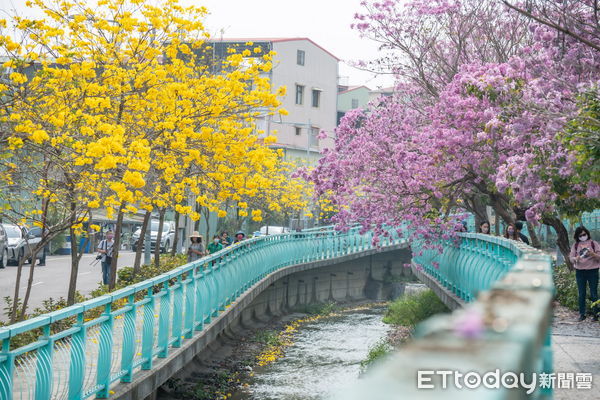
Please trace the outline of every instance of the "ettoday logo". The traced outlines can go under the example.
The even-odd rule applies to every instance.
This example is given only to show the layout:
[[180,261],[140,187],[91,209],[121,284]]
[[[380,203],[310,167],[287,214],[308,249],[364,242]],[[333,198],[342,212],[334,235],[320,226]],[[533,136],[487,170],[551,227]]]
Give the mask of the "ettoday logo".
[[592,383],[592,375],[588,373],[533,373],[529,374],[510,372],[503,372],[496,368],[495,370],[484,373],[473,371],[464,373],[459,371],[445,370],[419,370],[417,373],[417,389],[446,389],[452,385],[457,389],[475,389],[483,386],[489,389],[523,389],[527,394],[531,394],[538,388],[591,389]]

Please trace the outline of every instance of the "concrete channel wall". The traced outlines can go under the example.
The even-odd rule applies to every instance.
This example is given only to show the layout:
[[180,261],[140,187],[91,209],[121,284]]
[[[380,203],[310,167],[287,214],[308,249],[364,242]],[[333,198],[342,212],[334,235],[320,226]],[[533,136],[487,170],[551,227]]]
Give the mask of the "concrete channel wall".
[[237,336],[248,329],[304,306],[332,301],[347,302],[365,299],[382,300],[393,297],[398,288],[393,283],[394,278],[411,275],[410,267],[411,253],[406,243],[388,247],[383,250],[371,250],[358,254],[286,267],[270,274],[250,288],[233,304],[215,318],[198,334],[191,339],[184,341],[181,347],[172,351],[167,358],[158,360],[152,370],[137,372],[132,383],[118,385],[114,390],[115,394],[110,398],[122,400],[154,399],[158,388],[171,378],[207,354],[206,350],[218,345],[220,340]]

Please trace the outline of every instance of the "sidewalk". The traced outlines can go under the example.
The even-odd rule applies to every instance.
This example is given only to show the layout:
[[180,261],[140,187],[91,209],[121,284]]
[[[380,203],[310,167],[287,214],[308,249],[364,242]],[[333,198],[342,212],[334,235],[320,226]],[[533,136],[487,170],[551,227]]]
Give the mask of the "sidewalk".
[[577,322],[578,313],[556,304],[554,315],[552,342],[554,357],[554,373],[592,373],[592,389],[556,389],[554,393],[554,399],[559,400],[595,400],[599,398],[600,378],[600,322],[594,322],[589,318],[582,322]]
[[[28,307],[30,311],[41,306],[44,300],[51,298],[67,297],[68,288],[71,270],[71,257],[67,255],[60,255],[56,256],[47,256],[46,261],[46,266],[35,266],[31,295]],[[84,254],[79,265],[77,290],[83,295],[88,295],[99,286],[101,279],[101,264],[95,260],[96,254]],[[13,297],[18,267],[12,265],[0,270],[0,321],[6,321],[7,318],[3,311],[7,305],[4,299],[5,296]],[[118,263],[118,268],[132,265],[136,254],[131,251],[120,251]],[[19,297],[24,297],[30,270],[30,264],[24,264],[22,273]]]

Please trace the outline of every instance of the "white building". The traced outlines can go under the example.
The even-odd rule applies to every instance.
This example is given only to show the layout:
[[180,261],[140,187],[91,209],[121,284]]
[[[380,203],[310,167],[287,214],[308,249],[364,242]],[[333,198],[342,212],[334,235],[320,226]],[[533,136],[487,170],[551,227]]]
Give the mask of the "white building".
[[[284,149],[287,160],[302,159],[312,163],[320,157],[320,152],[325,148],[333,146],[333,136],[336,125],[337,107],[338,58],[308,38],[244,38],[240,39],[224,39],[213,42],[216,57],[227,55],[226,48],[233,47],[243,50],[248,42],[252,42],[252,47],[260,46],[265,51],[276,51],[273,68],[269,73],[273,91],[282,86],[287,87],[287,94],[281,99],[283,107],[290,113],[286,116],[265,116],[263,120],[258,122],[258,128],[270,134],[277,130],[278,141],[274,147]],[[321,129],[328,133],[328,138],[320,140],[317,137]]]

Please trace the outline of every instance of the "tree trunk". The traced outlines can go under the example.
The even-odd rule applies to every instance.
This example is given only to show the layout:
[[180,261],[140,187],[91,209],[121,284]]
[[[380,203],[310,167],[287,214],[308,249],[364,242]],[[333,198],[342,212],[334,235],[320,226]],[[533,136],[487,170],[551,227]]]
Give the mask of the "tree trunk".
[[133,270],[134,277],[140,272],[142,251],[144,240],[145,242],[145,237],[151,216],[151,211],[146,211],[141,229],[140,230],[140,234],[136,248],[136,252]]
[[556,243],[565,260],[567,266],[570,270],[574,269],[569,257],[570,251],[569,238],[568,233],[564,225],[560,219],[556,217],[544,217],[542,220],[543,223],[548,225],[552,227],[555,231],[557,235],[557,239]]
[[[201,215],[203,211],[202,208],[199,203],[195,202],[195,204],[196,212]],[[200,219],[196,220],[198,221],[194,221],[194,231],[200,231]]]
[[175,232],[173,240],[171,252],[171,256],[172,256],[176,255],[179,238],[180,218],[180,213],[176,211],[175,214]]
[[163,228],[166,209],[163,208],[159,210],[159,225],[157,235],[156,237],[155,248],[154,263],[156,268],[160,267],[159,266],[160,260],[160,248],[162,236],[162,232]]
[[202,215],[204,215],[205,223],[206,223],[205,240],[205,244],[211,243],[210,242],[210,237],[209,239],[210,229],[210,222],[209,216],[210,218],[210,212],[208,208],[209,207],[203,207],[202,210]]
[[[79,250],[79,239],[73,227],[76,223],[74,214],[76,206],[76,204],[72,202],[71,209],[72,213],[70,233],[71,239],[71,268],[68,291],[67,298],[67,305],[71,305],[75,303],[75,297],[77,285],[77,280],[80,261],[83,255],[84,250],[89,240],[90,229],[88,227],[88,236]],[[89,213],[89,220],[91,223],[91,210]]]
[[[21,258],[17,268],[17,275],[15,285],[11,315],[11,319],[10,324],[15,323],[17,319],[19,300],[20,282],[22,274],[22,269],[24,260]],[[47,232],[47,224],[46,226],[49,203],[48,199],[42,199],[42,213],[41,217],[42,227],[42,237],[39,244],[35,248],[42,248],[51,241],[54,236]],[[30,269],[30,276],[26,293],[27,295],[26,300],[28,300],[28,296],[30,292],[33,279],[33,273],[35,261],[34,261],[37,254],[37,250],[32,257],[33,262]],[[24,302],[21,313],[21,319],[24,315],[26,310],[26,302]]]
[[18,310],[19,296],[21,275],[22,275],[23,260],[20,260],[19,264],[18,262],[17,274],[14,293],[13,300],[11,315],[10,321],[11,325],[17,321]]
[[112,256],[112,260],[110,270],[109,290],[113,290],[116,285],[117,271],[117,267],[119,251],[121,243],[121,236],[122,226],[124,214],[124,205],[121,205],[118,215],[114,236],[114,240]]
[[78,237],[72,225],[70,229],[71,243],[71,267],[69,284],[68,291],[67,301],[67,305],[71,305],[74,304],[75,292],[77,283],[77,279],[79,263],[80,256],[79,258]]
[[[23,321],[25,317],[26,310],[27,308],[33,282],[35,266],[35,260],[30,266],[30,270],[25,297],[24,298],[21,311],[18,320]],[[22,266],[26,258],[23,258],[19,261],[18,268],[22,270]],[[37,257],[37,252],[31,256],[34,261],[33,257]]]
[[488,219],[487,217],[486,206],[481,199],[481,195],[476,195],[469,198],[465,198],[464,202],[467,207],[467,209],[473,213],[475,217],[475,229],[478,233],[479,227],[482,223]]
[[530,235],[531,243],[532,246],[536,248],[540,249],[542,246],[534,226],[529,222],[527,222],[527,228]]

